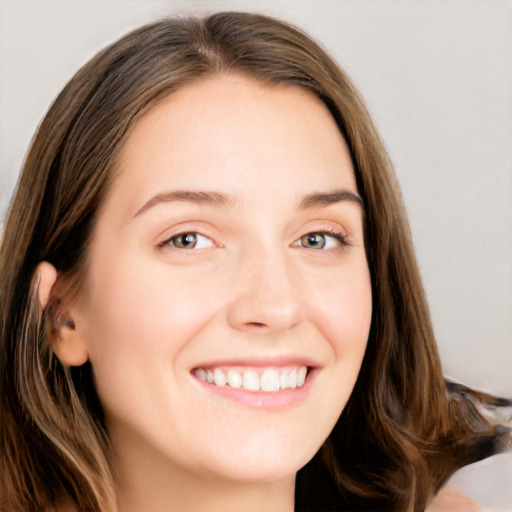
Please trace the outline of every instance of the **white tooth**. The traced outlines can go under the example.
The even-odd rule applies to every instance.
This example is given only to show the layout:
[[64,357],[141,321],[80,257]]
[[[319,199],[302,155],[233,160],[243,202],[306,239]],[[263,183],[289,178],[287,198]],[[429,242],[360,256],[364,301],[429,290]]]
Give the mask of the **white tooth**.
[[213,373],[210,369],[206,370],[206,381],[209,383],[213,383],[214,379]]
[[263,372],[261,379],[261,383],[260,381],[261,390],[266,391],[278,391],[280,383],[279,375],[277,371],[268,369]]
[[242,376],[237,372],[233,370],[229,370],[227,378],[227,381],[230,387],[236,388],[240,388],[242,385]]
[[260,381],[259,376],[255,373],[251,371],[245,371],[243,375],[243,388],[249,390],[257,391],[260,390]]
[[214,371],[214,379],[215,385],[219,386],[221,387],[226,385],[227,380],[225,375],[223,371],[217,368]]
[[197,378],[198,378],[203,381],[206,381],[206,373],[204,369],[200,368],[194,372]]
[[288,384],[291,389],[292,387],[292,389],[297,387],[297,371],[295,370],[293,370],[289,373],[288,378]]
[[299,387],[303,385],[305,381],[307,373],[307,367],[304,366],[300,368],[297,374],[297,387]]
[[284,372],[282,372],[279,377],[280,385],[280,389],[286,389],[289,387],[288,384],[288,374]]

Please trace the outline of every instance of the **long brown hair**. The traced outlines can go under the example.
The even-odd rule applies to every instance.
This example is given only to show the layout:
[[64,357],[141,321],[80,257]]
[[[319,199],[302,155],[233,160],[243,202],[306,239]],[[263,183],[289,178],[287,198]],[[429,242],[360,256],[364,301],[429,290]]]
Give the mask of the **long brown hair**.
[[89,363],[76,369],[62,366],[50,348],[52,312],[58,305],[51,301],[43,312],[38,302],[35,270],[39,262],[48,261],[59,270],[58,286],[64,287],[67,295],[78,291],[87,269],[87,247],[99,212],[108,192],[118,152],[137,120],[159,100],[202,76],[225,72],[241,73],[269,84],[298,85],[314,93],[329,108],[350,148],[358,187],[365,205],[365,240],[373,288],[373,317],[367,351],[355,389],[335,428],[315,458],[297,476],[296,509],[421,510],[443,482],[458,467],[494,451],[499,438],[492,432],[476,437],[458,421],[457,403],[451,399],[445,384],[400,195],[387,155],[362,100],[347,77],[323,50],[300,31],[274,19],[252,14],[221,13],[203,18],[171,18],[137,29],[97,55],[72,78],[50,109],[39,128],[28,153],[6,225],[0,255],[1,344],[0,349],[1,393],[1,467],[6,505],[11,510],[58,510],[60,502],[74,505],[77,510],[106,510],[112,501],[113,487],[109,464],[109,442]]

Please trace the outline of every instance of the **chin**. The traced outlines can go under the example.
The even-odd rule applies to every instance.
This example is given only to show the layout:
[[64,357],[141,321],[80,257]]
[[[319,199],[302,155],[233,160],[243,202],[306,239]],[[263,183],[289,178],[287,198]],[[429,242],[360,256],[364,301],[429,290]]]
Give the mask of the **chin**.
[[311,444],[311,441],[301,444],[289,439],[284,442],[277,440],[271,442],[264,436],[250,442],[246,439],[245,444],[238,449],[236,445],[232,445],[229,450],[216,450],[210,459],[209,469],[229,480],[259,483],[278,481],[294,476],[299,470],[311,460],[320,447],[321,443]]

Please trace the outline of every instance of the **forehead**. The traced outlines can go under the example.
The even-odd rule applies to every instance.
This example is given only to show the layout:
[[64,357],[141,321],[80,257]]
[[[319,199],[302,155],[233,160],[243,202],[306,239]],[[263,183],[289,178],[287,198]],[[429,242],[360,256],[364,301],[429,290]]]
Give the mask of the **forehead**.
[[294,189],[299,195],[302,189],[327,189],[342,187],[357,191],[349,151],[335,121],[323,103],[309,91],[296,86],[267,85],[240,75],[228,74],[204,78],[186,86],[162,100],[139,120],[128,137],[119,155],[114,186],[132,190],[139,196],[149,196],[170,188],[192,188],[225,189],[236,195],[251,193],[256,197],[264,184],[269,189]]

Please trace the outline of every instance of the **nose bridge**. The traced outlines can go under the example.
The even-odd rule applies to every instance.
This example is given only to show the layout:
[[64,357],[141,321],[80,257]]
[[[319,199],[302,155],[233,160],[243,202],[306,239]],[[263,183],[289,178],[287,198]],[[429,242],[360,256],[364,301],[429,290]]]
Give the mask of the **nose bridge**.
[[262,244],[242,257],[233,281],[237,284],[228,311],[229,322],[237,329],[257,328],[263,331],[288,329],[300,321],[303,310],[302,298],[299,289],[298,277],[294,270],[294,266],[286,247],[280,247],[275,244]]

